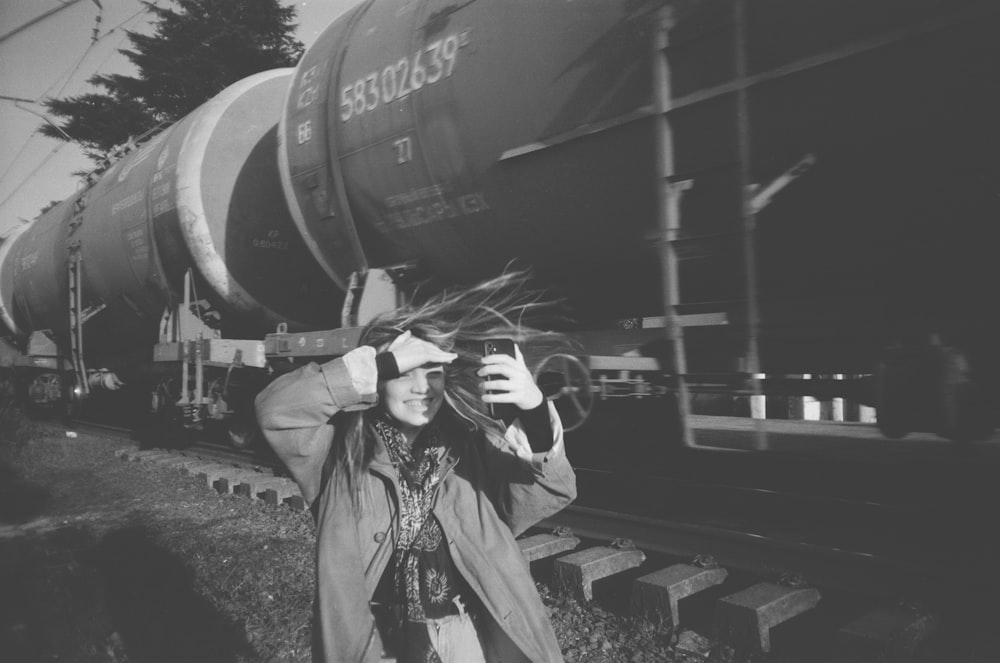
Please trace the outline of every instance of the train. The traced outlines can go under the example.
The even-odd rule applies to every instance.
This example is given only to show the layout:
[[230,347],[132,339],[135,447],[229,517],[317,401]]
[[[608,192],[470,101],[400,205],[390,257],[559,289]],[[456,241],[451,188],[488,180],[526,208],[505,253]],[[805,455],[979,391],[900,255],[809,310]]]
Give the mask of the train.
[[366,0],[329,24],[293,69],[263,72],[235,83],[173,126],[140,144],[69,198],[0,240],[0,326],[22,354],[16,363],[35,402],[73,402],[131,390],[159,418],[191,424],[221,421],[235,444],[252,435],[251,398],[275,370],[348,351],[366,319],[406,297],[413,282],[469,283],[521,264],[572,307],[579,355],[551,359],[563,381],[553,394],[569,401],[569,418],[617,398],[644,400],[670,414],[667,435],[690,443],[685,417],[709,405],[747,414],[753,399],[801,395],[843,396],[875,405],[880,429],[891,438],[926,429],[953,439],[980,439],[992,433],[1000,390],[1000,302],[992,227],[999,211],[1000,99],[1000,7],[987,0],[597,0],[446,3],[435,0]]

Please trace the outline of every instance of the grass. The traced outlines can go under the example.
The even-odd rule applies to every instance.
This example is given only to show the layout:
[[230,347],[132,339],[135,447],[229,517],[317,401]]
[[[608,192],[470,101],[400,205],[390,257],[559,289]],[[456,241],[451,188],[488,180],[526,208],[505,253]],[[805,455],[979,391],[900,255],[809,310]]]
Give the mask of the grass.
[[81,434],[78,438],[7,416],[0,423],[0,588],[0,661],[172,662],[287,662],[309,661],[309,622],[312,602],[313,544],[312,526],[307,514],[235,497],[221,497],[180,470],[118,460],[114,453],[123,443]]

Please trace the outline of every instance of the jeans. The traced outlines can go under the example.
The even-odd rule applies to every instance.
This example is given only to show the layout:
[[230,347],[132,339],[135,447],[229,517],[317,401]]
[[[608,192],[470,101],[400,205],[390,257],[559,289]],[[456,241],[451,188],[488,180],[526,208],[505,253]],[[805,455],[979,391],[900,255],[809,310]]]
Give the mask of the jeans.
[[472,619],[466,612],[459,615],[454,615],[426,622],[431,643],[437,652],[442,663],[485,663],[485,658],[477,630]]

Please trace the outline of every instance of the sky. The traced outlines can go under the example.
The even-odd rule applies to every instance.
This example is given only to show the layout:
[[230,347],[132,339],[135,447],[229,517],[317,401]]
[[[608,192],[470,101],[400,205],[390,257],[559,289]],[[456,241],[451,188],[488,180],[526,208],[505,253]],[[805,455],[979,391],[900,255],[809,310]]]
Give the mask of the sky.
[[[150,29],[149,16],[140,0],[0,0],[0,237],[21,220],[31,220],[49,202],[70,197],[80,183],[72,172],[92,169],[92,165],[74,145],[41,136],[35,132],[46,119],[41,100],[101,91],[86,83],[94,75],[112,73],[134,74],[130,62],[116,50],[130,47],[125,30],[139,31]],[[296,37],[308,47],[331,21],[361,0],[283,0],[283,4],[298,7]],[[171,6],[170,0],[156,0],[159,7]]]

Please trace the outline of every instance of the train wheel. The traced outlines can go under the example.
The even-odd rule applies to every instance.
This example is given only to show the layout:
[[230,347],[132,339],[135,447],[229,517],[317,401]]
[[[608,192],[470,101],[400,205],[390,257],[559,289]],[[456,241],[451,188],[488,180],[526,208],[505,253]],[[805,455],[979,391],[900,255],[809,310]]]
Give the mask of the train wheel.
[[535,379],[548,399],[554,402],[562,420],[565,431],[571,431],[581,426],[588,418],[593,408],[594,398],[589,369],[576,357],[568,354],[556,354],[545,358],[535,370]]

